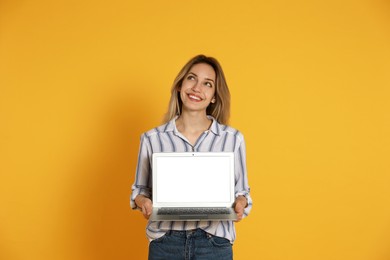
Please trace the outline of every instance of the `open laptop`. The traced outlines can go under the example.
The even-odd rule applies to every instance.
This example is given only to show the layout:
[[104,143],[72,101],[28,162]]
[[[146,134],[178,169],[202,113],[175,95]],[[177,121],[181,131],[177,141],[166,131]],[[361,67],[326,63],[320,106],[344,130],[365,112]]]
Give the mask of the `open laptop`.
[[157,221],[190,220],[196,221],[207,220],[236,220],[237,216],[233,209],[235,197],[234,192],[234,153],[220,152],[216,153],[210,152],[186,152],[184,153],[153,153],[153,211],[150,220]]

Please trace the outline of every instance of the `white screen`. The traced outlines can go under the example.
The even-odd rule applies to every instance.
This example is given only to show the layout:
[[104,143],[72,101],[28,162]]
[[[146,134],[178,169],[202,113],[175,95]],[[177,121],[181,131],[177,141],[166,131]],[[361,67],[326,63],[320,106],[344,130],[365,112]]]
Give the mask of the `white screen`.
[[166,202],[170,203],[185,202],[195,203],[200,202],[229,202],[231,194],[230,179],[230,162],[228,157],[214,157],[193,156],[189,157],[157,157],[157,172],[157,195],[156,202]]

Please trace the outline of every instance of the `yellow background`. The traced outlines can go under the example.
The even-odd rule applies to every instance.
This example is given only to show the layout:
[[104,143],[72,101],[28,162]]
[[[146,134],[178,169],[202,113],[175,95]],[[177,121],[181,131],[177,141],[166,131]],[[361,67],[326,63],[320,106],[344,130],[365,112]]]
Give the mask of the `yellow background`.
[[21,1],[1,0],[0,9],[0,259],[12,260],[73,259],[146,259],[148,246],[144,230],[146,222],[138,212],[129,210],[130,185],[133,183],[140,133],[160,124],[167,107],[171,82],[187,60],[200,53],[217,57],[223,65],[232,94],[232,125],[244,133],[247,144],[249,176],[254,205],[251,215],[237,226],[238,238],[234,246],[235,259],[298,260],[390,260],[390,72],[390,4],[388,0],[272,1],[90,1],[53,1],[49,0]]

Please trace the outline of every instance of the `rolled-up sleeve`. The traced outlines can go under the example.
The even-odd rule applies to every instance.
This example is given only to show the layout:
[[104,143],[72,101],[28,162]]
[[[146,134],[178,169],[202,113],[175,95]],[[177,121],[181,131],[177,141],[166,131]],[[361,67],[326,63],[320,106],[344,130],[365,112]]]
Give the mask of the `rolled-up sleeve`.
[[247,168],[246,161],[246,147],[244,138],[241,133],[237,135],[237,142],[238,144],[235,150],[235,196],[237,197],[241,195],[246,197],[248,205],[244,210],[244,217],[248,216],[252,208],[252,199],[250,195],[250,188],[248,182]]
[[137,206],[135,202],[135,198],[139,195],[143,195],[149,198],[151,198],[152,193],[151,192],[152,189],[151,184],[151,149],[148,137],[144,133],[141,137],[139,151],[138,156],[138,160],[136,169],[135,180],[132,186],[132,193],[130,199],[130,205],[132,209],[137,209]]

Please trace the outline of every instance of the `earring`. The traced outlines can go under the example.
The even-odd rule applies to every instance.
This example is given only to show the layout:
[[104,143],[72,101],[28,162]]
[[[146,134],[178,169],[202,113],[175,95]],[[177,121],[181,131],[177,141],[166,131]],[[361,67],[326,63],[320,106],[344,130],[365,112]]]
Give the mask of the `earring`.
[[215,96],[211,101],[211,103],[215,103],[216,101]]

